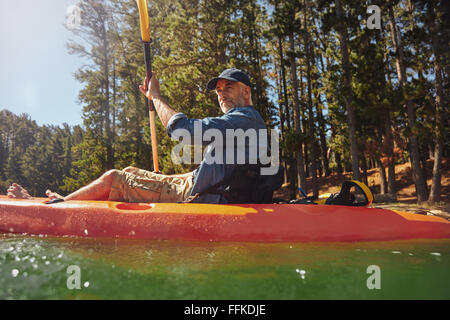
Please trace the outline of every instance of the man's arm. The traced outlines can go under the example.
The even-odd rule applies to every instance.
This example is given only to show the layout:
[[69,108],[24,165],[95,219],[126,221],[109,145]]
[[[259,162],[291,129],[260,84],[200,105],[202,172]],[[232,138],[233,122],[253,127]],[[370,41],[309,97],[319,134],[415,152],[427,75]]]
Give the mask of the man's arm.
[[168,123],[172,116],[176,114],[177,112],[170,107],[162,98],[163,97],[157,96],[158,97],[153,96],[153,100],[154,106],[159,117],[165,128],[167,128]]
[[168,103],[163,100],[160,93],[160,89],[159,82],[154,73],[153,74],[149,86],[148,91],[145,85],[138,87],[141,91],[149,100],[153,100],[153,104],[159,117],[165,128],[167,128],[168,123],[172,116],[178,113],[170,107]]

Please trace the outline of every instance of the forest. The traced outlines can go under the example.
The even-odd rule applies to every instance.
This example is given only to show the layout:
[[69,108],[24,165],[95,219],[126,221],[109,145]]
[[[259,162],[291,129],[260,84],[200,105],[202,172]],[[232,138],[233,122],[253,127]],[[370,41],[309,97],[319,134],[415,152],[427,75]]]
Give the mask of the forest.
[[[220,109],[214,92],[206,89],[206,82],[232,66],[250,74],[254,107],[259,111],[269,128],[280,131],[280,158],[286,170],[285,175],[293,198],[301,185],[309,194],[318,195],[318,177],[351,172],[354,179],[367,182],[367,170],[377,168],[382,180],[378,193],[397,193],[395,164],[410,162],[418,202],[438,203],[441,191],[442,163],[449,155],[448,123],[450,18],[447,1],[380,0],[150,0],[149,5],[153,69],[161,83],[161,92],[172,108],[192,118],[220,116]],[[0,193],[4,195],[11,182],[22,184],[33,196],[43,196],[46,188],[66,195],[87,184],[109,169],[131,166],[153,170],[148,110],[139,87],[146,76],[136,0],[81,0],[76,4],[81,13],[80,25],[70,30],[73,37],[67,41],[67,52],[89,61],[73,73],[82,86],[78,98],[84,125],[74,126],[37,125],[28,114],[15,115],[4,105],[0,106]],[[156,120],[160,171],[166,174],[182,173],[196,168],[191,165],[173,164],[171,150],[176,142],[168,137],[162,123]],[[423,163],[431,160],[433,164],[431,184],[427,184]],[[306,189],[307,179],[313,188]]]

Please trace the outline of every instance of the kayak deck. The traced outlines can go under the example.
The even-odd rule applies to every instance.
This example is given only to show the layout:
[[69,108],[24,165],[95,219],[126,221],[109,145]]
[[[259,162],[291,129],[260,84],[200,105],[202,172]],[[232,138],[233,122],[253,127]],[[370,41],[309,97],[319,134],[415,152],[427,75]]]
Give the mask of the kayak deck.
[[442,218],[382,209],[342,206],[287,204],[248,204],[238,205],[156,203],[149,204],[100,201],[67,201],[48,205],[43,203],[46,199],[20,200],[0,197],[0,232],[19,233],[38,235],[122,238],[195,240],[206,241],[253,241],[257,242],[314,241],[376,241],[412,239],[450,238],[450,222]]

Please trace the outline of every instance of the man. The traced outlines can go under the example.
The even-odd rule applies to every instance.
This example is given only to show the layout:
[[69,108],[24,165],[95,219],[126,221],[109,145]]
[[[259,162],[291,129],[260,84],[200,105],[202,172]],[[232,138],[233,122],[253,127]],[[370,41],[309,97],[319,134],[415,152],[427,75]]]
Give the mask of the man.
[[[93,182],[65,197],[47,190],[46,194],[50,199],[73,200],[103,200],[133,202],[183,202],[189,197],[191,202],[216,203],[227,203],[228,201],[223,194],[215,193],[203,193],[209,188],[232,176],[233,172],[236,167],[235,160],[228,164],[226,161],[209,163],[205,158],[211,158],[213,150],[207,147],[204,158],[196,170],[187,174],[167,176],[131,167],[121,170],[110,170]],[[176,131],[183,130],[193,136],[196,132],[195,128],[201,128],[203,133],[209,129],[219,130],[225,138],[227,129],[257,130],[266,128],[265,124],[259,113],[253,108],[249,77],[239,69],[227,69],[217,77],[210,80],[207,84],[207,88],[216,92],[220,107],[224,115],[219,117],[201,119],[188,119],[185,114],[176,112],[161,97],[159,82],[154,74],[149,83],[149,88],[140,85],[140,90],[148,99],[152,100],[157,113],[171,138],[177,138]],[[16,198],[31,198],[27,191],[19,185],[13,184],[8,190],[8,196]],[[227,147],[224,142],[224,160],[231,147],[235,151],[235,146]]]

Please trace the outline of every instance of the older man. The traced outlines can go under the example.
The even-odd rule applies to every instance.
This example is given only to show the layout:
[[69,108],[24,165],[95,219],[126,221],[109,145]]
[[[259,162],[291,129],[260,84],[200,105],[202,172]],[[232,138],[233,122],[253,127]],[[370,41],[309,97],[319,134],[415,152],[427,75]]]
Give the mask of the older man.
[[[221,203],[234,202],[223,194],[211,188],[230,178],[236,171],[237,165],[235,161],[205,161],[206,157],[210,159],[214,150],[207,147],[204,158],[196,170],[186,174],[169,176],[155,173],[132,167],[121,170],[110,170],[88,185],[65,197],[47,190],[46,194],[50,199],[73,200],[103,200],[133,202],[182,202],[188,199],[193,202],[214,203]],[[185,114],[176,112],[169,105],[161,96],[159,83],[154,73],[148,87],[140,86],[140,90],[148,99],[152,100],[158,115],[170,136],[176,138],[176,131],[183,130],[194,137],[197,128],[201,128],[202,133],[212,128],[226,136],[227,130],[243,130],[254,129],[255,131],[266,128],[265,124],[257,110],[253,108],[249,77],[242,71],[234,68],[225,70],[217,77],[210,80],[207,85],[208,89],[215,90],[223,116],[201,119],[189,119]],[[19,185],[13,184],[8,190],[8,196],[18,198],[31,198],[27,191]],[[228,146],[224,141],[222,152],[225,160],[227,151],[233,153],[235,160],[236,146]]]

